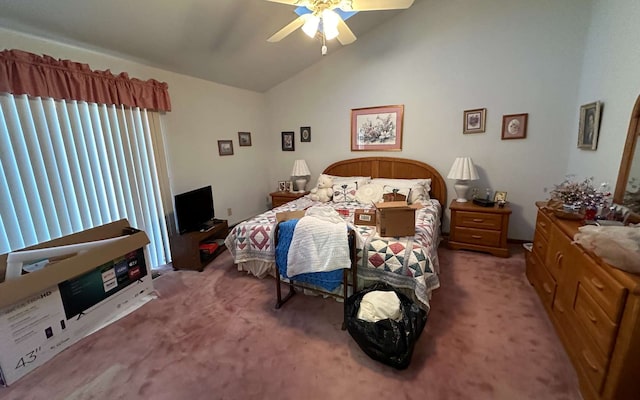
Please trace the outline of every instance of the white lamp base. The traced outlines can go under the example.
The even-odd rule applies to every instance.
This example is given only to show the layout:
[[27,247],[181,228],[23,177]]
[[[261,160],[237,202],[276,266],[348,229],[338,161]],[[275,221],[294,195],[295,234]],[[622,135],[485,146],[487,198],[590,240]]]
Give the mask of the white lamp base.
[[465,181],[457,181],[455,185],[454,183],[454,187],[457,197],[456,202],[466,202],[468,201],[466,197],[469,186],[467,182]]
[[302,193],[305,192],[305,188],[307,180],[303,178],[299,179],[297,179],[295,180],[297,191],[298,193]]

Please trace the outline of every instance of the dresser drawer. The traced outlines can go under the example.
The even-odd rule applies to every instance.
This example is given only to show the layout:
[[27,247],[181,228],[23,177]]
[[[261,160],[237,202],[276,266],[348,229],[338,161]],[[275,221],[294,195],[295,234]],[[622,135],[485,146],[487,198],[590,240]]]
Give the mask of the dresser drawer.
[[525,253],[527,265],[527,277],[538,293],[545,307],[549,310],[551,310],[557,287],[556,282],[539,260],[535,254],[530,252]]
[[501,232],[497,231],[477,229],[456,227],[454,234],[455,236],[454,240],[458,242],[492,247],[496,247],[500,245]]
[[549,271],[557,281],[561,280],[563,274],[568,267],[574,252],[575,254],[577,251],[567,236],[557,229],[555,228],[551,229],[548,244],[545,260],[545,265],[548,267]]
[[455,225],[459,227],[463,227],[494,230],[501,230],[502,216],[498,214],[483,213],[464,211],[457,211],[455,217]]
[[584,261],[581,275],[579,281],[586,291],[604,311],[614,323],[618,323],[620,318],[624,302],[626,301],[627,291],[624,286],[617,282],[598,265],[590,257],[585,254],[582,258]]
[[549,232],[551,225],[551,221],[543,212],[539,211],[538,211],[535,230],[536,234],[539,233],[545,238],[549,238]]
[[586,333],[590,336],[600,349],[605,357],[608,357],[611,351],[614,338],[617,331],[617,325],[612,322],[601,308],[597,304],[585,290],[583,286],[579,285],[574,307],[578,321],[582,324],[585,329]]
[[575,350],[576,353],[573,361],[578,370],[580,378],[586,380],[592,388],[595,393],[600,393],[601,391],[608,365],[608,358],[601,355],[598,351],[594,351],[594,347],[587,338],[578,335],[574,338]]
[[533,251],[541,260],[545,260],[547,252],[548,244],[546,239],[537,229],[534,236]]

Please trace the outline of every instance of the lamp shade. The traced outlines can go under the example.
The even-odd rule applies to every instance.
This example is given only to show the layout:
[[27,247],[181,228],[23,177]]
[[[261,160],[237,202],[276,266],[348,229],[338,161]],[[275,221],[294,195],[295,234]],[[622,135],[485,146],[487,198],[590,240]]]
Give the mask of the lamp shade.
[[291,176],[306,176],[311,174],[309,169],[305,161],[306,160],[295,160],[294,164],[292,169]]
[[467,180],[475,180],[479,179],[476,169],[471,158],[472,157],[457,157],[447,176],[448,179]]
[[448,179],[455,179],[458,181],[454,185],[457,197],[456,202],[467,202],[466,195],[469,186],[467,181],[480,179],[479,178],[477,171],[470,157],[457,157],[447,176]]

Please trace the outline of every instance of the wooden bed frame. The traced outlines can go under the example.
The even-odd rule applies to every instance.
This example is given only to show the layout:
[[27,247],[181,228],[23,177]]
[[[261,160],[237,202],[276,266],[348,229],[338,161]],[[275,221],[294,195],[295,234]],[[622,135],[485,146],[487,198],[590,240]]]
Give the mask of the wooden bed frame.
[[344,160],[336,162],[328,166],[323,172],[325,174],[340,176],[370,176],[373,178],[387,178],[406,179],[427,178],[431,178],[431,186],[430,197],[438,200],[443,208],[447,206],[447,191],[445,181],[439,172],[433,167],[425,163],[418,161],[409,159],[389,157],[364,157]]

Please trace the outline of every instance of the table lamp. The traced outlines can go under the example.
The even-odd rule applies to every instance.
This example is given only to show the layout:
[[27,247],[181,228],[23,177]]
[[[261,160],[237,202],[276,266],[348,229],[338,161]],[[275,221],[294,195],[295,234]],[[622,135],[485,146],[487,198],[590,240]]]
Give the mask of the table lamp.
[[468,181],[479,179],[476,169],[471,158],[469,157],[457,157],[447,176],[448,179],[455,179],[457,180],[454,186],[457,197],[456,202],[467,202],[466,196],[469,186]]
[[308,180],[307,176],[310,176],[310,171],[305,161],[306,160],[295,160],[291,174],[293,182],[295,180],[297,192],[301,193],[305,191],[305,187]]

